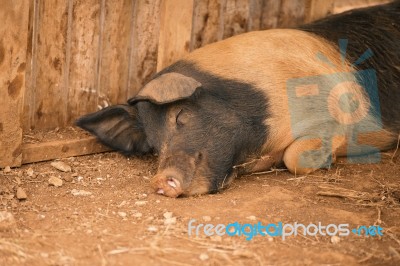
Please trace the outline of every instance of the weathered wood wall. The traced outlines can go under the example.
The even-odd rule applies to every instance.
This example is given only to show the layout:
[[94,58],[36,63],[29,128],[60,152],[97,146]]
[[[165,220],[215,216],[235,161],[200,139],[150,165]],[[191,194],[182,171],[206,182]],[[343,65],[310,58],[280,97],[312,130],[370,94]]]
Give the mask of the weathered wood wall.
[[[107,1],[103,0],[32,0],[30,6],[29,37],[27,78],[24,105],[24,130],[34,129],[49,129],[69,125],[79,116],[110,104],[125,102],[127,98],[133,96],[144,83],[157,71],[175,61],[187,52],[205,45],[234,35],[253,30],[294,26],[315,17],[316,12],[311,8],[315,0],[128,0]],[[319,16],[326,16],[330,11],[328,7]]]
[[[44,130],[71,125],[78,116],[98,109],[111,104],[122,103],[129,97],[134,96],[144,83],[148,81],[154,73],[177,60],[183,55],[207,44],[249,31],[282,27],[290,27],[324,17],[334,12],[351,8],[352,3],[357,6],[375,4],[389,0],[172,0],[24,0],[18,1],[0,0],[0,97],[0,167],[7,165],[17,165],[21,164],[21,152],[22,134],[32,129]],[[33,154],[35,147],[28,146],[29,150]],[[30,161],[29,157],[22,160]]]

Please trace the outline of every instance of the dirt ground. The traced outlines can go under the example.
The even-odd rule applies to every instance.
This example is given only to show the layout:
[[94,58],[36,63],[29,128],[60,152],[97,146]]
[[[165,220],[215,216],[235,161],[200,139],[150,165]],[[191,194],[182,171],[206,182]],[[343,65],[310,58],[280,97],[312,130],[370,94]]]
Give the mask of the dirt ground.
[[[156,157],[128,158],[114,152],[70,158],[60,160],[72,168],[71,173],[58,170],[51,165],[52,161],[26,165],[20,168],[0,170],[0,265],[400,265],[400,157],[393,151],[381,154],[383,163],[363,165],[346,164],[343,160],[329,170],[321,170],[309,176],[294,176],[285,171],[279,171],[258,175],[244,176],[237,180],[227,189],[217,194],[175,199],[157,195],[149,187],[150,178],[155,173],[157,162]],[[194,225],[202,223],[227,224],[234,222],[255,224],[259,221],[264,224],[273,223],[333,224],[348,223],[352,229],[361,226],[379,225],[384,228],[383,236],[350,235],[341,237],[296,235],[285,238],[257,235],[250,241],[245,240],[245,236],[207,236],[203,233],[196,237],[188,235],[188,221],[196,218]]]

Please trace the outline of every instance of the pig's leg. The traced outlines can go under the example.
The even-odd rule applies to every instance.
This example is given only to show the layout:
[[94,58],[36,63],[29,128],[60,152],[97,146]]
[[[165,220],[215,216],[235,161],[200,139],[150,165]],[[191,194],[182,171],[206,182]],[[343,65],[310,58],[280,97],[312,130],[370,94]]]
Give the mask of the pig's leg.
[[281,162],[282,160],[283,153],[281,152],[274,152],[257,158],[253,158],[244,163],[239,165],[235,165],[233,168],[238,171],[238,175],[242,175],[260,172],[267,171],[271,169],[271,167],[275,166]]
[[283,158],[284,163],[291,173],[296,174],[307,174],[312,172],[320,168],[328,168],[335,159],[333,155],[332,148],[332,144],[328,142],[324,142],[320,139],[310,138],[302,138],[294,141],[291,145],[287,147],[284,153]]

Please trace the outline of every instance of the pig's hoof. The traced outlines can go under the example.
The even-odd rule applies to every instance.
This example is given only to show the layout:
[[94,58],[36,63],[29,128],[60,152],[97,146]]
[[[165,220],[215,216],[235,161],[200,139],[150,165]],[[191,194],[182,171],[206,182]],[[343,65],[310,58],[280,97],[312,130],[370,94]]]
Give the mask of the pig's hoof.
[[154,175],[152,182],[152,186],[155,190],[156,193],[170,197],[177,197],[183,193],[183,191],[181,187],[181,183],[175,178],[169,177],[165,175],[160,174],[155,176]]

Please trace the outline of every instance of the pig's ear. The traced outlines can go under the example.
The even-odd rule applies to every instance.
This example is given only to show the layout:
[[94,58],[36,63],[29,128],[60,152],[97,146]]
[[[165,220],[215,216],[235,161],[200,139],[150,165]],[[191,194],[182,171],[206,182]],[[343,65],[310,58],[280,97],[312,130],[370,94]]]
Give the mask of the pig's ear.
[[117,105],[108,107],[96,112],[83,116],[76,121],[76,125],[88,131],[98,137],[98,139],[106,145],[127,155],[148,153],[150,150],[146,137],[143,126],[138,115],[137,109],[135,106],[121,105]]
[[193,78],[177,73],[173,72],[164,74],[152,80],[143,87],[135,97],[128,100],[128,104],[133,104],[139,101],[146,100],[156,104],[164,104],[173,102],[190,97],[196,90],[198,88],[202,86],[202,84]]

